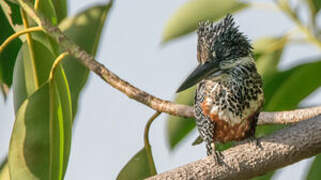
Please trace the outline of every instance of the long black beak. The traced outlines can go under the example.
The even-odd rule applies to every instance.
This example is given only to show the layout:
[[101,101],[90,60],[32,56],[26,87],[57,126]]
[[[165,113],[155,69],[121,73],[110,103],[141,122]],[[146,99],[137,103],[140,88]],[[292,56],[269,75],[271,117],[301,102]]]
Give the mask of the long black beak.
[[205,62],[207,63],[201,64],[187,77],[187,78],[178,89],[176,92],[180,92],[189,88],[196,84],[209,75],[218,71],[219,71],[219,67],[217,62]]

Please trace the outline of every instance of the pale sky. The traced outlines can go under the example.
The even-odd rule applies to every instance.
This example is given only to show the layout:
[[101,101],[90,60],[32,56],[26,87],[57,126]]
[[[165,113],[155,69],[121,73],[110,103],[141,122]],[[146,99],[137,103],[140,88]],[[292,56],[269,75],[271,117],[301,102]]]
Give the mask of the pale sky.
[[[175,90],[196,65],[196,33],[192,34],[161,47],[160,44],[162,32],[166,22],[172,13],[186,1],[182,0],[164,0],[160,1],[142,0],[135,1],[125,0],[116,0],[107,20],[101,39],[100,46],[98,50],[97,59],[116,74],[138,87],[158,97],[165,99],[173,99]],[[143,147],[143,132],[145,123],[155,111],[127,97],[104,82],[91,72],[88,84],[81,95],[78,113],[73,131],[73,139],[70,160],[65,179],[77,180],[82,179],[115,179],[119,171],[135,153]],[[166,141],[166,115],[162,114],[151,126],[150,138],[155,162],[159,173],[205,157],[205,146],[190,146],[197,134],[196,130],[184,140],[175,151],[170,152]],[[250,9],[235,15],[235,19],[241,30],[252,40],[264,36],[275,36],[285,34],[294,25],[288,18],[278,11],[259,9]],[[0,103],[0,158],[4,157],[7,151],[14,120],[12,93],[11,91],[8,101],[4,103],[1,96]],[[302,58],[320,54],[319,50],[311,45],[300,46],[296,45],[285,49],[279,68],[286,69],[299,63]],[[277,174],[274,179],[284,179],[298,180],[303,178],[304,165],[310,160],[306,160],[288,167],[281,173]],[[102,3],[107,1],[101,0],[69,0],[70,14],[74,14],[85,8],[98,2]],[[321,94],[320,90],[309,97],[302,103],[306,105],[320,104]]]

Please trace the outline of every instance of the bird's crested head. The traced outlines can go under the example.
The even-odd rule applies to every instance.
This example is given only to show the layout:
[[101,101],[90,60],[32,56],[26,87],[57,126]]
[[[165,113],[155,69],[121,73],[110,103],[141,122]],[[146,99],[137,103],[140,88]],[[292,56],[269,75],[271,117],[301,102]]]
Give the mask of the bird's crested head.
[[247,37],[243,33],[238,30],[238,26],[236,26],[232,15],[228,14],[223,20],[218,23],[214,23],[209,21],[201,22],[197,31],[198,37],[197,53],[197,57],[199,65],[182,84],[177,91],[178,92],[182,91],[190,87],[199,82],[203,79],[210,76],[218,76],[225,73],[242,64],[248,64],[252,66],[254,62],[252,56],[252,47]]
[[218,23],[214,23],[209,21],[201,22],[199,23],[199,27],[197,32],[198,36],[198,43],[197,47],[198,61],[203,64],[206,62],[215,61],[227,61],[241,59],[239,58],[250,56],[252,52],[252,47],[247,37],[243,33],[238,31],[238,26],[236,26],[232,15],[228,14],[222,21]]

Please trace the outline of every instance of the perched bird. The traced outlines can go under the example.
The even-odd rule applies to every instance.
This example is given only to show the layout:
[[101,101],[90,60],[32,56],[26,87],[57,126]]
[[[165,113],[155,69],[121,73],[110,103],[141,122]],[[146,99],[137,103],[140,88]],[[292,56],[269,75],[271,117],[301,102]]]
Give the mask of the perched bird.
[[208,21],[200,23],[198,31],[197,57],[199,64],[196,69],[192,72],[179,88],[177,92],[182,91],[196,84],[197,86],[195,97],[194,112],[196,119],[196,124],[201,138],[206,142],[207,154],[213,154],[215,158],[218,158],[218,153],[215,149],[215,142],[239,141],[248,138],[254,138],[258,117],[264,102],[264,97],[261,76],[258,74],[252,53],[252,47],[247,37],[238,30],[238,26],[236,26],[232,16],[228,14],[221,22],[215,24]]

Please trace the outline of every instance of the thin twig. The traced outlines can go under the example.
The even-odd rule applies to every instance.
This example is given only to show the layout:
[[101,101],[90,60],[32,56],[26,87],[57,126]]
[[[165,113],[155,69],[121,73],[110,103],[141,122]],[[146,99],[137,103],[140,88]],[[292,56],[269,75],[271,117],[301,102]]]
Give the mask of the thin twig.
[[161,113],[162,112],[156,112],[148,121],[145,126],[144,135],[144,146],[147,153],[148,163],[149,161],[150,170],[152,175],[156,175],[157,173],[157,172],[153,158],[151,148],[151,146],[149,142],[149,133],[150,127],[152,123]]
[[39,7],[39,4],[40,0],[35,0],[34,5],[34,9],[37,11]]
[[53,77],[55,70],[58,65],[63,59],[65,57],[70,54],[67,52],[63,52],[65,53],[60,54],[55,60],[51,68],[49,76],[49,80],[51,80]]
[[77,45],[62,33],[57,27],[52,25],[51,22],[38,12],[37,12],[32,8],[32,4],[28,1],[21,0],[17,0],[21,6],[35,22],[45,30],[52,38],[56,40],[63,50],[69,52],[73,56],[77,58],[81,63],[89,69],[94,72],[98,75],[105,81],[115,88],[119,90],[125,94],[130,98],[132,98],[160,112],[164,112],[173,115],[177,115],[185,117],[189,117],[193,116],[193,109],[188,107],[190,106],[175,104],[171,102],[160,99],[141,90],[137,88],[125,81],[121,79],[115,74],[110,71],[106,67],[95,60],[93,56],[89,55],[86,51],[83,50]]
[[288,1],[277,2],[279,8],[294,22],[297,26],[306,36],[307,40],[308,40],[313,43],[319,48],[321,49],[321,43],[320,39],[319,39],[315,36],[314,35],[301,21],[298,17],[296,13],[291,8],[288,3]]
[[28,33],[33,32],[42,31],[42,28],[40,27],[31,27],[15,33],[10,36],[1,44],[0,49],[0,54],[6,46],[12,41],[20,36],[25,34]]
[[[38,89],[39,85],[39,83],[37,73],[35,58],[33,44],[32,36],[31,33],[27,33],[27,41],[28,47],[30,58],[30,60],[32,68],[32,74],[34,82],[35,83],[31,83],[35,86],[31,89],[27,90],[32,92],[28,92],[31,93],[37,89]],[[20,9],[22,20],[24,25],[24,29],[28,29],[29,27],[29,23],[24,10],[22,9]]]
[[[159,112],[163,112],[171,115],[183,117],[194,117],[193,108],[190,106],[178,104],[165,100],[156,97],[144,91],[143,91],[127,82],[128,81],[123,80],[113,73],[102,64],[96,61],[95,58],[82,49],[62,33],[57,27],[52,25],[44,16],[34,10],[29,2],[24,0],[17,0],[21,6],[28,14],[39,26],[43,27],[44,31],[54,39],[55,39],[63,50],[69,52],[69,54],[77,58],[77,60],[90,70],[94,72],[113,87],[119,90],[125,94],[129,97]],[[286,124],[304,120],[312,115],[316,115],[321,114],[321,106],[317,106],[319,107],[305,109],[301,112],[300,110],[296,111],[276,112],[261,112],[259,119],[259,124]],[[290,120],[287,116],[292,117]],[[300,116],[296,115],[300,114]]]

